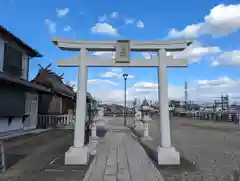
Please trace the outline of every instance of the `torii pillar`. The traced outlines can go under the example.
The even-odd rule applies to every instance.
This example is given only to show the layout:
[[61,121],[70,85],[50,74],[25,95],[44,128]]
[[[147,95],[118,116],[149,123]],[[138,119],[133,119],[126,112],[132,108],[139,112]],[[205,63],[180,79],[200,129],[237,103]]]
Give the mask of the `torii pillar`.
[[[176,40],[138,41],[132,40],[134,41],[86,41],[66,39],[54,39],[53,42],[59,48],[63,50],[80,51],[80,56],[76,56],[68,60],[64,59],[60,59],[56,62],[58,66],[78,67],[78,79],[77,100],[76,119],[75,123],[74,140],[73,146],[65,153],[65,164],[87,164],[89,157],[89,152],[87,146],[84,145],[85,130],[86,110],[87,75],[87,67],[158,67],[158,72],[159,90],[158,90],[160,106],[160,128],[161,136],[158,151],[158,165],[175,165],[180,164],[180,155],[173,146],[172,148],[170,133],[170,125],[168,105],[168,82],[167,67],[188,67],[188,60],[174,60],[173,56],[167,56],[165,52],[170,51],[174,52],[183,50],[192,43],[192,41],[182,40]],[[149,60],[141,59],[129,60],[130,52],[131,51],[154,52],[158,52],[158,56],[153,57]],[[89,56],[87,50],[94,51],[116,51],[116,60],[110,59],[99,59],[93,56]]]

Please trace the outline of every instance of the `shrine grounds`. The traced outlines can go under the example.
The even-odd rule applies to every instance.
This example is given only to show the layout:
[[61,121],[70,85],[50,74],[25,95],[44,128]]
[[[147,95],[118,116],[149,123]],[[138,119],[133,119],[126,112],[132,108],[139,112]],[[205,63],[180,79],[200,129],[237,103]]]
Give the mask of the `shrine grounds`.
[[[156,165],[159,169],[163,177],[167,181],[178,180],[182,180],[186,181],[191,180],[214,180],[212,181],[221,180],[234,180],[234,176],[236,181],[239,176],[240,162],[240,146],[239,142],[240,138],[240,125],[226,122],[216,123],[217,122],[198,120],[193,120],[189,118],[183,118],[173,117],[171,121],[171,129],[172,143],[180,153],[181,157],[181,166],[160,166]],[[155,163],[157,159],[157,147],[160,143],[159,122],[156,117],[154,121],[149,123],[149,133],[153,140],[144,140],[140,141],[149,155]],[[142,135],[143,131],[137,131],[138,135]]]
[[72,144],[73,140],[73,130],[59,129],[54,129],[38,134],[30,134],[9,139],[4,141],[5,149],[7,170],[4,174],[0,175],[0,181],[36,181],[71,180],[82,180],[88,168],[88,165],[84,166],[74,166],[68,167],[64,166],[64,154]]
[[[179,180],[205,180],[231,180],[230,177],[237,174],[240,167],[240,146],[239,142],[240,138],[240,126],[232,123],[217,123],[209,121],[198,120],[194,120],[186,118],[180,118],[174,117],[171,121],[172,142],[181,155],[181,166],[160,166],[156,165],[163,177],[166,181]],[[64,154],[72,143],[73,137],[73,130],[53,129],[39,134],[26,135],[11,139],[5,141],[6,156],[8,167],[7,172],[0,177],[0,181],[14,181],[51,180],[82,180],[89,166],[64,166],[63,162]],[[154,163],[157,159],[157,147],[160,143],[159,122],[156,117],[149,125],[149,133],[153,140],[139,140]],[[123,117],[107,117],[110,125],[123,125]],[[130,128],[133,124],[133,118],[128,118],[128,125]],[[136,134],[141,135],[143,131],[137,131]]]

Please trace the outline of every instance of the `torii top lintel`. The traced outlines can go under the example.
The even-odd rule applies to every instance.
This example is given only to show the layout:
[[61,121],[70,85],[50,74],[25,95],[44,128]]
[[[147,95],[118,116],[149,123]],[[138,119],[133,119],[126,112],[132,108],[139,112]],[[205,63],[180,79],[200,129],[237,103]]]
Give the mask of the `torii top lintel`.
[[[76,40],[64,38],[53,38],[52,41],[56,46],[62,50],[77,51],[78,51],[83,48],[84,48],[90,51],[115,51],[116,49],[116,45],[117,41],[113,40],[105,40],[107,41],[101,40]],[[184,50],[187,46],[191,45],[193,41],[191,40],[151,40],[153,41],[145,40],[131,40],[130,43],[130,50],[132,51],[151,52],[155,52],[159,50],[160,49],[165,49],[166,51],[173,52],[180,51]]]

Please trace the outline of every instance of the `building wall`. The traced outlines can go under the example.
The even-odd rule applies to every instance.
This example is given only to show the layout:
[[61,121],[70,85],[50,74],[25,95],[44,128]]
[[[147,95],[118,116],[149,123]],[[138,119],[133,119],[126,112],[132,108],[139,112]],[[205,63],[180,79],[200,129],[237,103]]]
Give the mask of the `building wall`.
[[3,82],[0,86],[0,117],[5,116],[23,116],[25,113],[25,107],[26,91],[21,88],[20,87],[13,84],[3,84]]
[[0,36],[0,71],[4,70],[3,69],[3,65],[4,51],[4,41],[3,38],[2,40]]
[[22,78],[28,80],[29,72],[29,60],[26,54],[24,53],[23,52],[22,65],[22,70],[23,68],[22,73]]
[[2,132],[3,133],[6,133],[12,131],[21,130],[23,129],[22,118],[14,118],[11,123],[12,124],[8,125],[8,118],[1,118],[0,116],[0,136]]
[[62,114],[62,98],[56,95],[50,94],[43,94],[39,96],[39,106],[38,110],[39,114]]
[[62,113],[64,114],[68,114],[69,110],[70,110],[74,111],[76,107],[76,104],[72,99],[68,98],[62,98]]
[[[18,130],[22,130],[24,126],[22,122],[22,117],[25,113],[25,111],[26,91],[21,88],[20,87],[15,85],[2,83],[0,85],[0,135],[4,132],[9,132]],[[8,41],[9,44],[16,49],[22,52],[22,73],[21,78],[28,79],[29,63],[29,59],[25,51],[14,42]],[[5,40],[3,39],[1,33],[0,35],[0,71],[3,71],[4,59],[4,46]],[[7,116],[15,116],[10,124],[9,125],[8,120]],[[30,122],[30,126],[34,127],[32,122]]]
[[[22,75],[21,77],[27,80],[28,80],[29,64],[29,59],[25,51],[15,43],[10,41],[9,44],[16,49],[22,52]],[[5,42],[2,37],[0,33],[0,71],[4,70],[3,69],[4,57],[4,42]]]
[[25,114],[28,115],[28,116],[24,122],[23,125],[25,130],[26,129],[36,129],[37,125],[38,113],[38,94],[34,93],[26,93],[27,97],[26,95],[26,101]]

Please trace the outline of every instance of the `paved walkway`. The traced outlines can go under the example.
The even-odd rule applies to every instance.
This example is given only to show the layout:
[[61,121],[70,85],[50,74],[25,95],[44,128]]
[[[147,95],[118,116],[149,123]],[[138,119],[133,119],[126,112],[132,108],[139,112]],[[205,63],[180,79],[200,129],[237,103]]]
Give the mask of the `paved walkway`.
[[117,126],[110,126],[107,131],[109,131],[103,139],[99,141],[96,155],[88,171],[85,176],[84,181],[131,181],[163,181],[163,179],[159,172],[153,164],[146,154],[145,151],[137,141],[133,137],[131,131],[125,128]]

